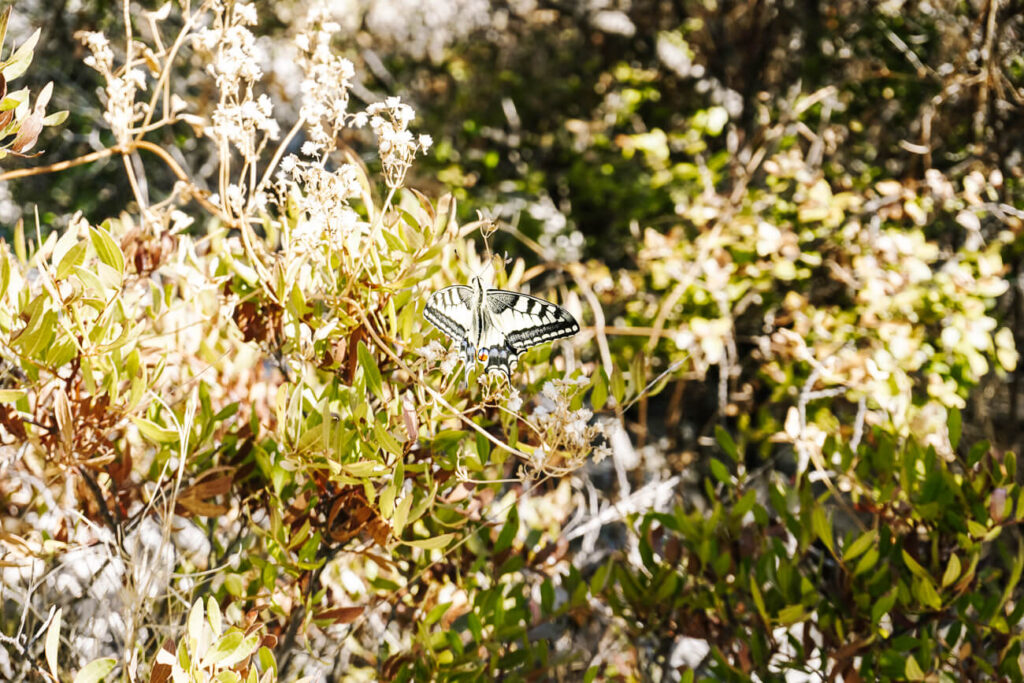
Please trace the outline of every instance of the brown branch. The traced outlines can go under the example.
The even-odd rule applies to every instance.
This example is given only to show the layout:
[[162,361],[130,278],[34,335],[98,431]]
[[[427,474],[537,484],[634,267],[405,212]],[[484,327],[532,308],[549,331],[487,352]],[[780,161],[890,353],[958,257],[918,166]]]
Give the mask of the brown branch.
[[59,162],[46,166],[42,166],[31,168],[21,169],[0,173],[0,181],[3,181],[61,171],[122,152],[120,147],[113,147],[94,152],[71,160]]

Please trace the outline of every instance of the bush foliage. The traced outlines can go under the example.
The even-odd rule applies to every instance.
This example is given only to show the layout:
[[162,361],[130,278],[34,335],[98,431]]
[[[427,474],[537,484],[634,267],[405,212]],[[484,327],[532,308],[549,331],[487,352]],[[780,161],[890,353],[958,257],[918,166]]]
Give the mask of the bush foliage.
[[[261,18],[252,4],[213,1],[123,8],[128,27],[105,15],[75,37],[85,66],[66,64],[29,30],[0,65],[0,215],[0,372],[0,675],[10,680],[483,680],[1022,680],[1022,491],[1016,461],[1020,151],[1007,135],[1017,130],[1020,9],[1010,2],[937,8],[923,3],[720,3],[551,5],[446,0],[424,15],[419,3],[385,0],[305,11],[283,2]],[[511,379],[482,376],[422,316],[430,292],[481,275],[496,285],[561,303],[583,326],[577,338],[529,350]],[[68,84],[7,93],[8,80],[87,66],[97,93]],[[73,112],[44,115],[51,96]]]

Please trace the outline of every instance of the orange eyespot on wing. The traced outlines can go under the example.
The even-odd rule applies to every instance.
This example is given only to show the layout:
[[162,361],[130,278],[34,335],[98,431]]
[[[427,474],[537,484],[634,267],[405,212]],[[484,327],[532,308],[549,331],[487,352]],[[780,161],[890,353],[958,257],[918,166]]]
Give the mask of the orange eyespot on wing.
[[488,354],[487,350],[480,350],[477,357],[480,362],[487,362],[488,358]]

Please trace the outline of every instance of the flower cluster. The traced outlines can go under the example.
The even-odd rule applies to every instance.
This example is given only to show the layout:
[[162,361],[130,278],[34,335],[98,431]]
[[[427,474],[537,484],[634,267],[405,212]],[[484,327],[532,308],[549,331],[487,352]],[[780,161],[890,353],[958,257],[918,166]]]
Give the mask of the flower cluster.
[[216,18],[212,27],[198,31],[193,40],[198,48],[211,54],[213,58],[207,68],[214,77],[221,94],[221,101],[213,115],[213,125],[210,131],[215,138],[235,145],[246,160],[253,160],[258,153],[257,134],[262,131],[269,140],[279,137],[279,126],[272,117],[272,104],[266,94],[254,99],[251,86],[263,76],[257,59],[254,34],[246,27],[257,23],[253,6],[239,3],[227,8],[219,2],[214,2]]
[[80,32],[77,36],[90,50],[92,54],[83,59],[85,63],[99,72],[106,81],[105,91],[107,98],[104,115],[119,145],[127,145],[132,137],[134,124],[144,116],[141,106],[136,104],[135,99],[137,92],[146,88],[146,76],[141,70],[128,68],[123,69],[119,75],[114,68],[114,55],[109,42],[105,35],[99,32]]
[[331,35],[339,30],[338,24],[328,19],[325,9],[315,8],[309,14],[308,21],[310,28],[296,38],[296,44],[302,54],[300,62],[305,74],[301,87],[303,99],[301,116],[306,125],[308,139],[303,148],[303,153],[310,156],[325,155],[336,148],[335,140],[338,134],[352,120],[348,114],[349,92],[355,69],[351,61],[334,54],[330,47]]
[[[370,125],[378,139],[378,147],[387,186],[393,189],[400,187],[417,151],[424,153],[432,146],[432,138],[425,134],[414,136],[407,127],[415,115],[414,110],[397,97],[389,97],[382,103],[371,104],[366,110]],[[357,116],[357,124],[361,124],[363,120]]]
[[215,18],[212,27],[197,31],[192,39],[196,47],[212,55],[213,59],[207,67],[208,72],[214,76],[218,88],[224,96],[244,98],[244,94],[239,91],[240,87],[247,86],[261,79],[263,74],[256,56],[255,37],[247,27],[258,23],[255,8],[252,4],[236,3],[228,7],[220,0],[215,0],[212,4]]
[[531,414],[531,422],[541,435],[541,445],[534,452],[534,466],[539,471],[558,476],[568,474],[583,465],[588,455],[592,454],[595,462],[602,460],[611,452],[605,444],[595,446],[594,442],[599,438],[607,438],[603,423],[592,422],[593,412],[585,407],[573,408],[574,401],[590,382],[585,376],[574,379],[555,379],[547,382],[543,385],[540,403]]
[[295,254],[306,253],[321,243],[333,250],[345,249],[351,254],[358,253],[362,231],[359,217],[348,201],[359,194],[360,187],[356,168],[350,164],[343,165],[333,172],[325,169],[316,163],[305,162],[292,154],[282,161],[278,174],[275,194],[283,209],[286,204],[289,212],[301,217],[291,232],[288,243]]

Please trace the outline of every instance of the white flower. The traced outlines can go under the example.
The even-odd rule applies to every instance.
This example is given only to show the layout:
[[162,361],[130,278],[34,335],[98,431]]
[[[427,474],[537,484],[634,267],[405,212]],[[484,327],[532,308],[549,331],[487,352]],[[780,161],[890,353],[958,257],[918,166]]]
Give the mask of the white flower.
[[510,392],[506,408],[513,412],[517,412],[521,409],[523,402],[518,389],[512,388]]
[[429,362],[433,362],[444,354],[445,350],[437,340],[431,340],[429,344],[423,347],[417,348],[417,353],[423,357]]
[[258,23],[258,18],[255,6],[251,4],[240,4],[235,4],[235,15],[241,22],[247,25],[254,25]]

